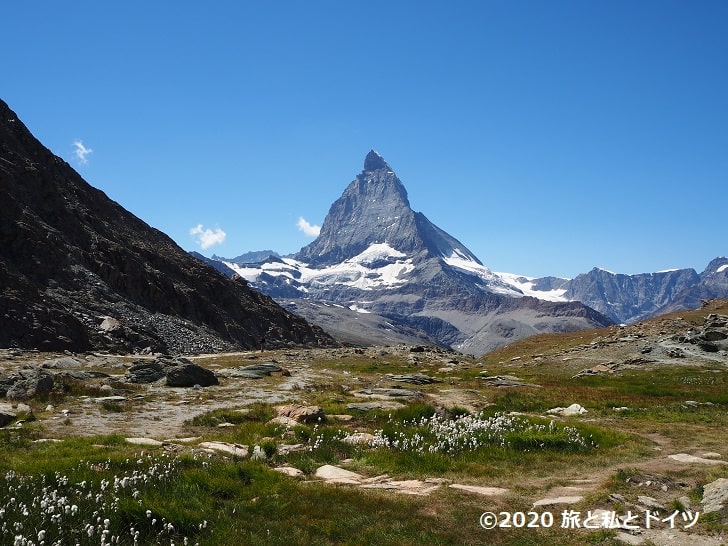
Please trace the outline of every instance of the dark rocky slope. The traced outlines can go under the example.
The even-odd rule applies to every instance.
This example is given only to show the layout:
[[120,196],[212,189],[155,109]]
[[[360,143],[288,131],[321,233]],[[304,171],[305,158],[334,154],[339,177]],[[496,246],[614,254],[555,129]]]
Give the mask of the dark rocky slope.
[[86,182],[71,167],[37,141],[12,110],[0,100],[0,346],[74,351],[103,348],[127,351],[146,349],[179,353],[256,347],[263,334],[271,344],[331,345],[334,341],[322,331],[278,306],[272,299],[253,290],[243,280],[231,280],[179,248],[169,237],[151,227]]

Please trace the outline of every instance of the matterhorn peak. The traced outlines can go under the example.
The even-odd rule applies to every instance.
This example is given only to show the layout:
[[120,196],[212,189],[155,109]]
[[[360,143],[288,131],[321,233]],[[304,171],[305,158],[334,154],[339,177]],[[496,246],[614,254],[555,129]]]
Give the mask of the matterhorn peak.
[[400,253],[406,254],[409,258],[422,260],[431,257],[450,257],[457,249],[457,255],[476,264],[480,264],[477,258],[458,241],[429,222],[423,214],[414,212],[410,206],[405,188],[394,172],[377,151],[371,150],[364,160],[364,171],[355,178],[344,191],[341,197],[333,203],[324,221],[318,238],[298,252],[297,259],[314,267],[326,267],[354,258],[374,245],[384,244]]
[[364,162],[364,172],[368,172],[375,171],[380,169],[384,169],[391,170],[390,166],[386,162],[383,158],[376,150],[372,149],[367,155]]

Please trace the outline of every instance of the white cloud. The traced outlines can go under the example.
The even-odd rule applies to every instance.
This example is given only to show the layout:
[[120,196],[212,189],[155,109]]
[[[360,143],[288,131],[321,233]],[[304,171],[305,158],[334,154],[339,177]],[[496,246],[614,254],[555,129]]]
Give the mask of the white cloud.
[[203,228],[203,224],[198,224],[198,225],[190,229],[189,232],[191,236],[195,237],[197,244],[204,250],[216,245],[221,244],[226,240],[226,233],[218,227],[214,231],[208,228]]
[[77,139],[73,142],[74,150],[74,154],[80,164],[87,164],[88,162],[87,156],[91,154],[93,151],[92,149],[85,146],[82,141]]
[[297,224],[298,229],[308,236],[313,237],[317,237],[320,233],[321,227],[317,225],[312,225],[306,220],[302,217],[299,217]]

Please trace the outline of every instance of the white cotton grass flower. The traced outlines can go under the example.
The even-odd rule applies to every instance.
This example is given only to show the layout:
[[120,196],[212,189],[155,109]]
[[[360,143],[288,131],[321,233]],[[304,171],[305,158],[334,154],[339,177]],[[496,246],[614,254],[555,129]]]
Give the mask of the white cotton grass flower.
[[[139,458],[130,458],[125,461],[79,462],[67,476],[58,471],[51,475],[25,476],[11,470],[0,474],[0,544],[18,544],[28,546],[93,543],[100,544],[120,544],[132,539],[135,545],[159,541],[159,527],[155,538],[147,523],[141,526],[147,534],[132,522],[129,539],[112,533],[119,508],[126,499],[134,499],[143,507],[145,490],[176,478],[179,471],[178,459],[165,455],[161,457],[150,453]],[[189,542],[187,538],[177,534],[174,522],[161,518],[162,531],[170,536],[170,540]],[[142,509],[141,517],[154,524],[158,523],[151,510]],[[71,476],[88,476],[90,471],[97,478],[72,479]],[[117,473],[111,477],[102,473],[110,474],[113,467]],[[76,541],[68,541],[75,534]]]

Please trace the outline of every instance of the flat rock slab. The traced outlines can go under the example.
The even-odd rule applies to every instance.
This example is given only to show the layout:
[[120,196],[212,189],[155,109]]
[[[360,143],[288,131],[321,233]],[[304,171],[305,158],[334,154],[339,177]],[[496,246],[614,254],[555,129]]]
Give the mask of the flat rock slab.
[[728,462],[721,460],[709,458],[699,457],[682,453],[677,454],[673,454],[668,456],[668,458],[679,462],[686,463],[704,464],[717,465],[724,465],[728,464]]
[[200,439],[200,437],[183,437],[181,438],[173,438],[165,440],[166,442],[179,443],[187,443],[194,442]]
[[352,445],[372,445],[376,437],[370,433],[360,432],[356,432],[350,434],[343,438],[342,442]]
[[546,498],[538,500],[533,503],[533,507],[548,506],[560,504],[572,504],[582,501],[584,496],[563,496],[550,498]]
[[118,403],[127,401],[127,398],[123,396],[113,395],[109,396],[93,398],[94,401],[99,403],[110,402],[114,403],[114,402]]
[[331,465],[324,465],[315,470],[315,476],[328,482],[335,483],[342,483],[359,485],[364,478],[363,476],[354,472],[338,467]]
[[[633,535],[628,532],[622,531],[617,531],[615,538],[620,542],[625,544],[638,546],[648,544],[653,544],[657,546],[723,546],[725,543],[724,538],[703,536],[683,531],[677,528],[673,529],[641,529],[639,534]],[[632,521],[632,525],[636,524]]]
[[477,494],[487,496],[495,496],[504,494],[508,492],[508,489],[497,487],[480,486],[457,484],[450,484],[449,487],[455,489]]
[[260,379],[264,378],[268,374],[262,374],[254,371],[250,371],[239,369],[230,369],[217,373],[221,376],[226,377],[230,377],[250,379]]
[[665,510],[665,507],[658,501],[652,497],[640,495],[638,495],[637,500],[638,503],[646,508],[660,511]]
[[284,416],[278,416],[273,418],[268,422],[271,423],[281,425],[287,428],[292,428],[299,425],[300,423],[294,419],[290,417]]
[[274,471],[293,477],[298,477],[303,475],[303,471],[294,467],[286,466],[281,467],[277,467],[273,468]]
[[267,376],[275,375],[276,376],[290,376],[290,372],[274,363],[260,363],[242,367],[230,368],[219,373],[222,375],[230,377],[234,377],[256,379],[261,379]]
[[384,400],[373,402],[351,403],[347,404],[347,409],[352,409],[366,412],[379,409],[388,410],[396,410],[405,407],[405,405],[396,401]]
[[229,454],[234,456],[245,457],[248,453],[248,447],[243,445],[223,442],[211,442],[204,442],[197,445],[201,448],[215,451]]
[[301,452],[306,450],[307,446],[303,444],[279,444],[276,452],[280,455],[286,455],[290,453]]
[[151,446],[151,447],[162,446],[163,442],[151,438],[135,437],[124,438],[127,443],[136,445]]
[[532,387],[541,388],[541,385],[524,382],[512,376],[488,376],[479,378],[490,386],[501,387]]
[[386,374],[386,377],[390,380],[398,382],[403,382],[415,384],[419,385],[437,383],[443,382],[441,380],[433,377],[422,374],[410,374],[400,375],[390,374]]
[[42,363],[41,367],[48,369],[56,369],[73,368],[77,368],[82,367],[83,363],[81,361],[71,357],[62,357],[54,359],[47,360]]
[[368,389],[363,389],[353,393],[355,396],[377,398],[416,398],[423,397],[422,393],[408,389],[390,388],[372,388]]
[[428,495],[439,488],[440,484],[431,484],[426,481],[416,480],[403,480],[399,481],[395,480],[389,480],[376,483],[368,483],[360,486],[365,489],[383,489],[405,494],[423,496]]
[[387,474],[369,478],[367,478],[357,473],[332,465],[325,465],[318,468],[315,473],[316,477],[324,480],[329,484],[343,484],[357,486],[364,489],[371,489],[386,490],[404,494],[425,496],[438,489],[441,485],[447,481],[437,478],[430,478],[423,480],[392,480]]
[[588,412],[582,405],[575,403],[567,407],[558,407],[549,410],[545,413],[565,416],[572,416],[581,415]]

